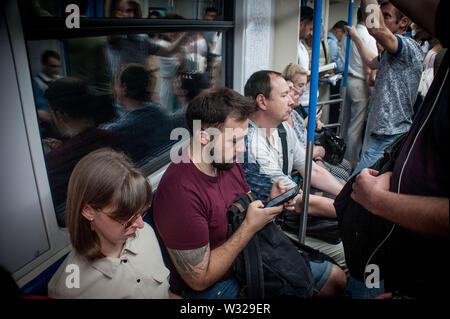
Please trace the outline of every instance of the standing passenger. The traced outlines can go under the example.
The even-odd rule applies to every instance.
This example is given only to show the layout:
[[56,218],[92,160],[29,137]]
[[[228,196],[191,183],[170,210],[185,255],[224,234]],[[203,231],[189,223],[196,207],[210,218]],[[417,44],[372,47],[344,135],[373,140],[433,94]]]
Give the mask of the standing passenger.
[[[351,43],[349,60],[348,79],[348,84],[342,112],[343,123],[342,124],[342,134],[346,143],[346,150],[345,157],[350,163],[353,171],[359,161],[364,135],[365,122],[367,118],[368,110],[368,104],[370,95],[369,86],[369,69],[359,53],[355,43]],[[357,18],[356,31],[364,44],[375,56],[378,52],[375,39],[368,32],[364,21],[361,8],[357,10]]]
[[[379,57],[368,49],[359,36],[354,27],[346,27],[365,64],[374,69],[378,69],[373,93],[369,102],[369,112],[366,134],[361,158],[353,174],[356,174],[364,168],[372,166],[383,154],[386,147],[402,134],[408,132],[411,126],[413,106],[415,101],[422,71],[422,52],[417,42],[405,35],[409,19],[388,1],[383,1],[378,15],[379,19],[373,22],[379,27],[368,26],[369,33],[386,49]],[[376,0],[364,0],[361,4],[363,15],[367,16],[366,9],[369,5],[378,5]]]

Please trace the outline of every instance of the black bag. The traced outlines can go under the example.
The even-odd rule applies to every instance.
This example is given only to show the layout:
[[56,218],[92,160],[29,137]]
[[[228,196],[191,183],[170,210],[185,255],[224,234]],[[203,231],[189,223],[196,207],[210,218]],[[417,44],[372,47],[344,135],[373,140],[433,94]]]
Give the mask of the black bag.
[[[308,260],[327,260],[334,263],[332,259],[316,250],[290,240],[275,223],[271,222],[258,232],[254,236],[233,263],[233,270],[236,278],[241,286],[245,288],[245,292],[250,299],[273,298],[284,296],[293,296],[301,298],[311,298],[316,292],[314,281]],[[253,199],[251,194],[241,194],[229,208],[227,212],[228,224],[228,238],[233,234],[245,218],[248,206]],[[299,248],[305,253],[298,253]]]
[[336,165],[341,163],[344,157],[346,146],[343,138],[338,136],[334,134],[330,128],[324,128],[322,134],[320,138],[320,143],[325,149],[325,153],[324,160],[328,163],[332,165]]
[[[326,242],[330,244],[337,244],[341,242],[338,224],[336,218],[329,218],[312,216],[308,216],[306,232],[306,235]],[[288,211],[284,211],[283,213],[277,216],[276,221],[281,227],[283,230],[298,236],[300,224],[300,215],[294,212]],[[278,125],[278,132],[282,143],[283,157],[283,172],[285,175],[289,175],[288,169],[287,152],[287,134],[282,124]],[[302,178],[300,173],[298,177],[300,179],[299,183],[303,184]]]
[[[309,215],[307,221],[306,234],[307,236],[321,240],[333,245],[339,244],[341,241],[340,235],[340,231],[337,219],[324,217],[312,216]],[[284,231],[291,233],[298,236],[299,232],[300,219],[300,215],[294,212],[288,211],[284,211],[276,220],[276,221]]]
[[[392,229],[394,224],[387,220],[372,214],[363,207],[351,199],[352,187],[357,175],[348,181],[340,193],[336,198],[334,204],[335,207],[345,254],[346,262],[350,274],[357,280],[364,282],[366,266],[369,262],[382,267],[386,256],[382,246],[378,248]],[[377,170],[382,174],[388,171],[392,171],[397,156],[406,138],[406,133],[394,141],[390,146],[385,149],[384,156],[375,163],[371,168]],[[380,273],[380,279],[383,279],[383,273]]]

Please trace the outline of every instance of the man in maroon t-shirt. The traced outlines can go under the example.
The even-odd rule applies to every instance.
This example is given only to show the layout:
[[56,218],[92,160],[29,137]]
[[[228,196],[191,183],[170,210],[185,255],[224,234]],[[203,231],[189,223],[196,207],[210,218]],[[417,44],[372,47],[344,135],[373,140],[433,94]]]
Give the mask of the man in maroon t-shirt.
[[[283,207],[265,208],[260,200],[250,203],[245,220],[231,237],[227,239],[227,209],[241,193],[250,192],[241,165],[236,163],[237,156],[245,151],[244,138],[248,130],[248,118],[255,109],[254,102],[227,88],[206,90],[190,103],[186,114],[192,143],[182,152],[180,164],[171,163],[161,180],[154,201],[154,218],[157,229],[167,249],[172,262],[171,289],[186,298],[237,298],[239,287],[231,272],[232,263],[256,232],[272,221],[274,217],[282,211]],[[274,184],[270,198],[287,190],[280,184]],[[196,129],[194,120],[201,120],[201,125]],[[233,129],[233,134],[228,134],[229,129]]]

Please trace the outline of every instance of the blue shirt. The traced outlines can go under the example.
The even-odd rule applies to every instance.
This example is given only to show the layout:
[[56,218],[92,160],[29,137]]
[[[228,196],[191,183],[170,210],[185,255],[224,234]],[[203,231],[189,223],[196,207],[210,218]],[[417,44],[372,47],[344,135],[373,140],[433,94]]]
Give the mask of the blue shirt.
[[329,48],[330,57],[331,61],[336,63],[337,67],[334,71],[335,74],[338,74],[343,73],[344,69],[343,68],[343,64],[340,58],[340,51],[338,43],[339,43],[338,39],[330,32],[328,32],[328,36],[327,40]]
[[111,123],[102,126],[102,128],[116,132],[120,136],[123,147],[128,151],[133,160],[138,161],[148,156],[156,156],[170,144],[170,134],[172,127],[171,119],[158,105],[151,103],[146,103],[139,107],[132,110],[123,110],[118,113],[118,119]]

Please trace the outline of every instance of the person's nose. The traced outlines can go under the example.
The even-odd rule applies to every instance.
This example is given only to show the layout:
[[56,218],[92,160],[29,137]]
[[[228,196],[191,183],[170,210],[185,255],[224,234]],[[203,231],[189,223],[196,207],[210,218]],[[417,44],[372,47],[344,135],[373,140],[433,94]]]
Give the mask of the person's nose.
[[143,218],[140,214],[139,217],[133,222],[132,227],[142,229],[144,227],[144,223]]
[[290,107],[294,106],[294,102],[291,96],[290,95],[286,95],[288,96],[288,106]]

